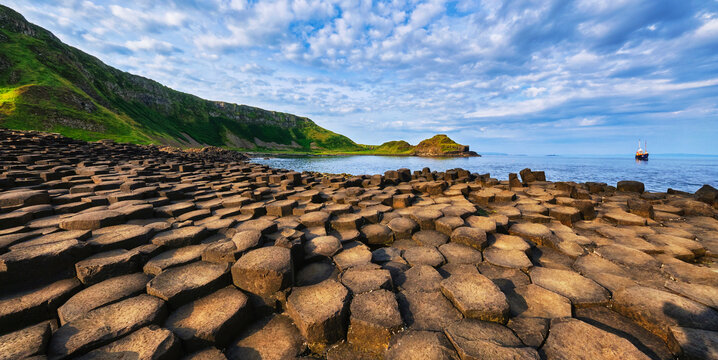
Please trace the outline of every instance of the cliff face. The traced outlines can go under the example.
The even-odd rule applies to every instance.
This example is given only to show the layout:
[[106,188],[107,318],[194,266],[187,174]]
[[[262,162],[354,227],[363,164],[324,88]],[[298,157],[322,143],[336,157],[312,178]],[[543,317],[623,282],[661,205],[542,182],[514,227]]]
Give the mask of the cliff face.
[[424,140],[414,147],[412,154],[418,156],[436,157],[449,156],[465,157],[474,156],[480,156],[476,152],[470,151],[468,145],[462,145],[455,142],[446,135],[440,134],[428,139]]
[[85,140],[96,140],[104,138],[135,143],[164,143],[178,145],[198,144],[242,148],[259,148],[304,151],[317,150],[336,150],[355,151],[363,148],[350,139],[320,127],[308,118],[248,106],[206,100],[174,90],[152,80],[127,73],[109,66],[94,57],[63,43],[48,31],[28,22],[16,12],[0,4],[0,126],[17,129],[50,131]]

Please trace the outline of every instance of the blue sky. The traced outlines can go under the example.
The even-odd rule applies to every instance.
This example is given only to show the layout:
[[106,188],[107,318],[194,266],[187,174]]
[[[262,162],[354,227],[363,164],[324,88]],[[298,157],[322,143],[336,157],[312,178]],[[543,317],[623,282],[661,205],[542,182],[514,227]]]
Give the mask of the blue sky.
[[375,144],[400,138],[415,143],[436,133],[444,133],[478,151],[536,154],[614,154],[634,152],[638,138],[648,139],[650,152],[718,154],[718,1],[665,0],[417,1],[274,0],[270,1],[226,0],[147,1],[53,0],[0,1],[56,34],[61,40],[123,70],[156,80],[170,87],[209,99],[246,104],[310,117],[319,124],[362,143]]

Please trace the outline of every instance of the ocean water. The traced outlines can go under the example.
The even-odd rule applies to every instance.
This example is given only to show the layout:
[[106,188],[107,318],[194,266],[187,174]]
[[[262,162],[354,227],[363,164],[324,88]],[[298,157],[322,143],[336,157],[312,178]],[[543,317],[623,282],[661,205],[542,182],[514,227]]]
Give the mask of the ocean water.
[[252,161],[274,167],[302,171],[313,171],[327,173],[345,173],[354,175],[369,174],[382,174],[386,171],[407,168],[413,171],[428,167],[432,170],[441,171],[457,168],[462,168],[474,173],[488,173],[500,180],[508,180],[508,173],[516,173],[525,168],[545,171],[548,181],[603,182],[615,186],[619,180],[634,180],[644,182],[647,190],[664,192],[669,188],[690,192],[694,192],[705,183],[718,188],[718,156],[658,155],[652,155],[648,161],[637,161],[631,156],[531,156],[509,155],[483,155],[482,157],[462,158],[438,158],[374,156],[293,157],[253,158]]

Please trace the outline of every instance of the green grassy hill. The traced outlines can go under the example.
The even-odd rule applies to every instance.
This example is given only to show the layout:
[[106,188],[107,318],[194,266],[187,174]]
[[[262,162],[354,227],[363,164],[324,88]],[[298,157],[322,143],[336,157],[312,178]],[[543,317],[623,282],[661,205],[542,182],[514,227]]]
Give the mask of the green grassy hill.
[[341,151],[360,151],[366,148],[341,135],[320,127],[308,118],[246,106],[206,100],[168,88],[157,82],[110,67],[94,57],[63,43],[48,31],[26,21],[19,13],[0,5],[0,127],[27,130],[49,131],[84,140],[112,139],[120,142],[157,143],[186,146],[203,144],[240,149],[303,152]]

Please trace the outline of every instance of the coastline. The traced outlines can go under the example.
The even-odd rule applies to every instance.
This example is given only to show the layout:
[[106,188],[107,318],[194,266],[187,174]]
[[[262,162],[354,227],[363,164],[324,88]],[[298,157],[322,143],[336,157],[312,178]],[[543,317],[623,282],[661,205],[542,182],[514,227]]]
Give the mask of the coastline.
[[[156,355],[178,357],[206,348],[231,359],[278,350],[293,357],[342,358],[404,353],[439,346],[448,354],[491,352],[535,358],[552,343],[563,344],[551,351],[566,355],[586,352],[586,342],[607,342],[624,355],[644,356],[643,345],[669,358],[682,349],[694,349],[693,340],[679,334],[702,331],[704,337],[718,332],[718,312],[713,294],[718,283],[718,190],[706,185],[694,194],[676,191],[646,192],[643,183],[627,180],[612,184],[593,182],[551,182],[543,171],[525,169],[509,174],[509,181],[462,169],[442,171],[398,169],[364,176],[341,176],[284,170],[250,162],[240,154],[219,149],[177,149],[102,141],[89,143],[50,134],[0,129],[0,276],[4,295],[0,302],[0,334],[8,354],[31,352],[53,358],[108,355],[115,348],[146,350],[149,338],[161,345],[150,350]],[[434,337],[458,333],[487,338],[478,349],[470,342],[452,342]],[[618,322],[623,324],[620,332],[605,331],[593,325]],[[353,332],[369,323],[370,334]],[[508,338],[509,346],[487,340]],[[638,341],[641,348],[632,345],[625,337]]]

